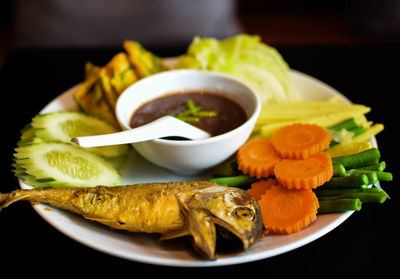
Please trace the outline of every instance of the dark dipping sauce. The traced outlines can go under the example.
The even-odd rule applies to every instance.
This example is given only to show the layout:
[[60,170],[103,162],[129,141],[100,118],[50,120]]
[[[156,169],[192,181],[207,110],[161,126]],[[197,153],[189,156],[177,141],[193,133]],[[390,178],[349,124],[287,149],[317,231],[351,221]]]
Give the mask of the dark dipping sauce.
[[144,104],[135,111],[131,117],[130,126],[135,128],[151,122],[166,115],[177,115],[187,109],[187,101],[192,100],[196,106],[200,106],[203,110],[216,112],[218,116],[212,117],[200,117],[198,121],[188,123],[201,129],[208,132],[211,136],[215,136],[223,134],[232,130],[243,124],[247,120],[247,116],[243,108],[236,102],[220,94],[204,91],[192,91],[188,92],[167,94],[152,100]]

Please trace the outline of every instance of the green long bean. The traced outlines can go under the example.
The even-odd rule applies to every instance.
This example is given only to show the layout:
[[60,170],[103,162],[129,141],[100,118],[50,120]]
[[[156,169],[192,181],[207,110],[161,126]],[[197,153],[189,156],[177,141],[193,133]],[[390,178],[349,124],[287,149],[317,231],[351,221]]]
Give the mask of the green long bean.
[[358,127],[358,125],[354,117],[344,121],[334,126],[329,127],[329,129],[336,131],[341,131],[343,129],[350,130],[354,129]]
[[335,213],[350,211],[354,210],[355,211],[360,211],[361,209],[361,203],[360,199],[353,199],[349,198],[351,199],[344,199],[322,200],[318,202],[320,206],[318,210],[318,214]]
[[382,203],[387,199],[387,195],[383,192],[377,193],[357,192],[353,192],[355,193],[345,193],[334,196],[326,196],[322,197],[318,196],[318,200],[321,201],[339,200],[342,199],[358,199],[362,202],[378,203]]
[[236,187],[240,186],[247,185],[257,180],[255,177],[251,177],[246,175],[237,175],[239,176],[220,177],[212,178],[208,181],[212,182],[217,183],[215,184],[222,185]]
[[[360,175],[364,174],[368,176],[369,180],[370,178],[370,176],[376,176],[376,180],[383,181],[392,181],[393,179],[393,177],[391,173],[390,172],[376,171],[361,169],[352,169],[347,171],[348,175]],[[374,183],[369,183],[371,184],[375,184],[376,182]]]
[[337,176],[342,177],[346,176],[347,174],[345,167],[341,164],[335,164],[337,165],[333,165],[333,176]]
[[347,169],[353,169],[367,166],[378,163],[380,157],[380,153],[378,149],[376,148],[372,148],[365,151],[355,154],[332,158],[332,161],[333,165],[341,164]]
[[380,189],[376,187],[366,188],[329,188],[319,187],[313,190],[317,196],[318,197],[336,196],[344,194],[355,193],[372,193],[374,194],[379,193],[383,193]]
[[380,171],[384,171],[386,167],[386,163],[387,162],[383,161],[376,164],[373,164],[371,165],[359,168],[356,169],[360,170],[365,170]]
[[364,185],[369,185],[369,181],[367,175],[363,174],[361,175],[356,175],[341,177],[332,177],[330,181],[324,184],[323,188],[344,188],[342,187],[349,188],[360,188],[366,186]]

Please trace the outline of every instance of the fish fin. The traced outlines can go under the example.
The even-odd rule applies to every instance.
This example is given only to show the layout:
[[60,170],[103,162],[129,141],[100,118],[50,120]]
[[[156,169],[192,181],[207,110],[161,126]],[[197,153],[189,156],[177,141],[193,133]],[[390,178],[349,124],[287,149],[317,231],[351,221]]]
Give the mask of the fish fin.
[[193,194],[194,193],[188,192],[177,193],[176,197],[182,213],[186,218],[189,210],[188,203],[191,198],[192,198]]
[[[210,218],[209,214],[203,210],[197,210],[190,208],[189,204],[193,196],[193,192],[185,192],[177,194],[177,199],[180,205],[181,211],[185,218],[185,228],[180,232],[184,233],[182,235],[191,235],[194,248],[199,252],[211,260],[216,260],[216,255],[215,251],[216,249],[216,229],[214,224]],[[163,240],[167,238],[162,237]]]
[[193,239],[193,244],[194,248],[204,255],[210,260],[216,260],[216,230],[215,225],[209,217],[209,214],[203,210],[192,210],[188,218],[188,229]]
[[87,216],[83,216],[85,219],[101,223],[105,224],[114,223],[115,223],[115,220],[107,219],[109,218],[95,217]]
[[169,232],[165,234],[162,235],[159,240],[161,241],[173,239],[186,236],[191,234],[187,228],[184,228],[184,229],[176,231]]

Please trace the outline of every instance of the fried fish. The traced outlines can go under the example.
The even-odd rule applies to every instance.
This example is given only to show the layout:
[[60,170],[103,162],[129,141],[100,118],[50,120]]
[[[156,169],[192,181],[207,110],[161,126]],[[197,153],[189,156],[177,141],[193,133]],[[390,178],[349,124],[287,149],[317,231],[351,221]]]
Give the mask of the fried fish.
[[170,239],[185,236],[191,236],[194,248],[208,259],[212,260],[216,259],[216,226],[221,227],[224,232],[229,232],[242,241],[244,251],[254,245],[260,237],[263,227],[261,212],[257,201],[247,192],[238,188],[219,186],[213,183],[205,181],[189,181],[187,182],[152,183],[112,187],[102,186],[84,188],[80,187],[70,188],[55,188],[24,190],[16,190],[10,193],[0,195],[0,210],[17,201],[26,200],[35,204],[45,203],[55,207],[73,212],[87,219],[101,223],[114,229],[119,229],[134,232],[159,233],[162,240]]

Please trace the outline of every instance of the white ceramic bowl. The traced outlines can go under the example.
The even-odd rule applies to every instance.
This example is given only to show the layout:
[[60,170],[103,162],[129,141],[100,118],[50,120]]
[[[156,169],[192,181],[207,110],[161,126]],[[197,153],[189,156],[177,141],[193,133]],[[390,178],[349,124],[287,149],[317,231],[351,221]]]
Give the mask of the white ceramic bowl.
[[218,94],[222,94],[240,104],[246,112],[248,119],[245,123],[233,130],[221,135],[205,139],[181,141],[177,140],[157,139],[133,144],[133,146],[144,158],[157,165],[177,173],[189,175],[197,174],[222,162],[231,156],[249,137],[253,129],[261,109],[260,99],[255,91],[246,84],[228,75],[213,72],[193,70],[172,70],[150,76],[135,83],[124,91],[119,98],[116,105],[116,115],[122,129],[132,129],[129,125],[132,116],[136,109],[145,103],[166,94],[194,90],[205,89]]

